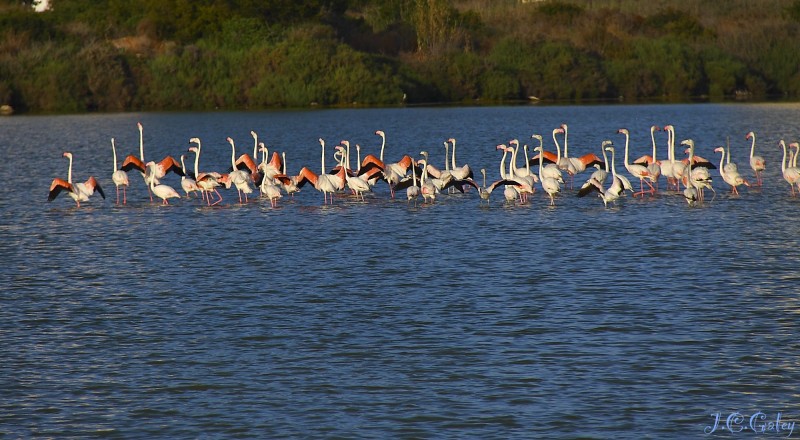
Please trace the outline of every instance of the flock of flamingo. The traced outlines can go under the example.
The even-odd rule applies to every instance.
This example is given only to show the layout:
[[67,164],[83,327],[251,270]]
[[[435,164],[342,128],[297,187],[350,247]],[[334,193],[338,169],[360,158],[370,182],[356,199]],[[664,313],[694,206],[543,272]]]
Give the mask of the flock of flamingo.
[[[152,203],[155,195],[165,205],[172,198],[183,198],[177,190],[161,181],[170,171],[181,177],[180,188],[188,199],[194,196],[209,206],[222,202],[221,189],[237,188],[239,203],[246,203],[256,190],[275,207],[283,194],[293,195],[307,184],[323,194],[323,203],[333,203],[336,194],[351,194],[360,200],[380,182],[387,183],[392,198],[405,188],[408,203],[422,198],[423,203],[434,203],[437,194],[475,189],[481,200],[488,204],[493,191],[502,186],[506,203],[524,203],[540,188],[549,198],[549,204],[553,206],[567,179],[573,188],[575,176],[588,171],[592,172],[576,193],[579,198],[596,191],[606,207],[629,191],[634,197],[657,194],[659,180],[663,175],[668,190],[680,191],[682,184],[684,196],[690,206],[703,201],[705,188],[713,191],[711,171],[715,169],[736,195],[739,186],[751,186],[731,160],[729,148],[719,147],[713,151],[720,154],[719,166],[696,154],[693,139],[683,140],[685,158],[680,159],[675,156],[675,134],[673,125],[663,127],[668,136],[666,159],[657,159],[655,133],[663,129],[655,125],[651,127],[652,155],[646,155],[631,161],[629,157],[630,132],[622,127],[616,133],[624,136],[624,166],[630,176],[639,180],[638,191],[625,174],[616,173],[615,148],[611,140],[602,141],[600,151],[602,158],[593,153],[571,158],[568,154],[568,126],[563,124],[552,131],[555,152],[544,150],[542,135],[531,135],[539,144],[531,150],[537,154],[529,158],[528,145],[522,145],[525,167],[516,166],[521,144],[515,139],[494,148],[502,153],[499,163],[500,179],[486,185],[486,169],[481,169],[482,185],[476,181],[472,168],[468,164],[456,165],[456,139],[445,140],[445,169],[439,169],[429,162],[429,152],[421,151],[417,158],[407,154],[395,163],[385,162],[386,137],[383,131],[374,132],[382,139],[379,156],[368,154],[362,160],[360,146],[355,144],[357,168],[351,168],[350,142],[342,141],[334,147],[333,158],[336,164],[330,171],[326,167],[326,143],[319,138],[321,149],[321,170],[319,174],[304,166],[296,175],[289,175],[286,166],[286,153],[270,152],[255,132],[251,131],[254,143],[252,156],[246,153],[236,156],[236,146],[231,137],[226,138],[231,148],[231,163],[227,172],[200,171],[201,140],[195,137],[189,140],[189,149],[177,160],[171,155],[158,162],[144,160],[143,127],[139,122],[139,156],[127,155],[118,168],[115,143],[112,137],[113,171],[111,178],[117,193],[117,204],[127,204],[128,173],[137,170],[142,176]],[[49,202],[65,191],[79,206],[97,192],[106,197],[97,179],[92,176],[84,182],[72,182],[73,155],[67,151],[62,155],[69,160],[67,179],[55,178],[49,188]],[[800,193],[800,169],[796,166],[800,144],[794,142],[787,144],[782,140],[778,143],[783,150],[782,172],[794,195],[794,185]],[[750,165],[755,177],[754,185],[761,186],[766,160],[755,154],[756,136],[750,131],[745,138],[751,142]],[[186,168],[186,153],[194,153],[193,171]],[[558,138],[563,135],[563,152]]]

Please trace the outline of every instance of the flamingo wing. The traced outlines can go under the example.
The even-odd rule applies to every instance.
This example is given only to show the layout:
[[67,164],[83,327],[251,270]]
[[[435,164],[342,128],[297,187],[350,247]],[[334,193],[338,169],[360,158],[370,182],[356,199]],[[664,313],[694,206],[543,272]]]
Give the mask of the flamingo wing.
[[173,172],[181,176],[186,176],[182,169],[181,163],[171,156],[167,156],[158,163],[159,167],[163,170],[165,174],[169,172]]
[[62,191],[73,192],[73,186],[66,181],[60,178],[54,178],[50,186],[48,197],[48,202],[54,200]]
[[85,186],[92,191],[97,190],[100,194],[103,199],[105,199],[105,195],[103,190],[101,186],[99,184],[95,177],[92,176],[85,182]]
[[146,171],[146,167],[142,160],[137,157],[132,155],[128,155],[124,160],[120,168],[122,170],[127,172],[133,169],[136,169],[143,173]]

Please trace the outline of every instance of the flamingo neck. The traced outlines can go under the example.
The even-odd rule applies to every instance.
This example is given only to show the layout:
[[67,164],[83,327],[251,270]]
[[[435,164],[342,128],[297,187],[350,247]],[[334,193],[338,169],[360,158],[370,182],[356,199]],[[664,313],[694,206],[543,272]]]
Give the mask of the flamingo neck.
[[652,156],[654,163],[656,160],[656,144],[654,134],[655,130],[653,129],[651,129],[651,133],[652,151]]
[[288,169],[286,163],[286,155],[284,151],[282,154],[282,159],[284,171],[284,174],[286,174],[286,170]]
[[449,155],[449,142],[444,142],[444,146],[446,151],[445,160],[445,170],[448,171],[450,170],[449,165],[448,157]]
[[565,141],[564,150],[564,157],[569,157],[568,154],[568,130],[566,126],[566,125],[562,128],[564,128]]
[[539,148],[539,165],[538,174],[540,182],[543,181],[542,173],[543,161],[543,149]]
[[117,170],[117,158],[114,140],[112,137],[111,141],[112,145],[113,161],[113,171],[116,172]]
[[501,160],[500,165],[500,174],[501,178],[505,179],[506,175],[504,165],[505,167],[505,162],[508,151],[507,149],[504,149],[504,153]]
[[144,164],[143,144],[143,129],[141,125],[138,126],[140,135],[139,137],[140,157],[141,160]]
[[627,168],[629,165],[629,133],[625,133],[626,138],[625,145],[625,153],[624,162]]
[[527,146],[526,144],[523,148],[524,148],[525,158],[526,170],[528,173],[528,175],[530,175],[530,171],[529,158]]
[[256,160],[257,160],[258,154],[258,138],[256,133],[255,132],[251,132],[252,135],[254,139],[253,159]]
[[452,160],[452,170],[454,170],[457,168],[456,161],[456,144],[455,140],[452,140],[452,152],[451,156]]
[[230,144],[232,149],[231,156],[231,160],[232,168],[233,168],[232,172],[236,170],[235,155],[235,146],[234,142],[231,138],[227,138]]
[[385,138],[385,134],[381,133],[382,143],[380,153],[380,159],[382,163],[384,160],[384,153],[386,140]]
[[[556,164],[558,167],[558,162],[560,162],[561,156],[561,152],[560,145],[557,140],[556,135],[557,131],[553,131],[553,139],[556,146],[557,152],[557,159]],[[544,151],[540,152],[540,155],[544,153],[542,152]]]
[[320,175],[326,174],[325,173],[325,145],[324,141],[320,140],[322,154],[321,155],[321,167],[322,171]]
[[72,167],[73,159],[71,155],[67,158],[69,159],[68,174],[68,178],[67,180],[71,185],[72,181]]
[[750,159],[751,157],[752,159],[754,155],[755,143],[755,134],[753,133],[751,137],[752,138],[751,143]]
[[195,152],[196,155],[194,164],[195,178],[196,179],[200,178],[199,177],[199,159],[200,149],[200,145],[198,142],[198,147]]
[[[601,147],[604,160],[604,165],[606,173],[610,172],[609,171],[609,166],[608,159],[605,147]],[[654,159],[655,161],[655,157],[654,155]]]

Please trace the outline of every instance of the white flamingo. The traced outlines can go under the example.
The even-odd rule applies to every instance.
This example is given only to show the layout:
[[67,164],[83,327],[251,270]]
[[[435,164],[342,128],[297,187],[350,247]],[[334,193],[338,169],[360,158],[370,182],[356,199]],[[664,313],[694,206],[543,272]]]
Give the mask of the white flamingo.
[[754,172],[756,179],[756,185],[760,187],[763,185],[762,177],[762,173],[766,167],[766,163],[764,158],[759,155],[755,155],[755,151],[756,137],[754,131],[747,132],[746,139],[751,139],[750,162],[750,167]]
[[119,205],[119,197],[120,187],[122,187],[123,193],[123,205],[127,204],[126,203],[126,196],[127,188],[129,185],[129,181],[127,173],[123,170],[117,168],[117,157],[115,145],[115,139],[111,138],[112,151],[113,155],[113,166],[112,181],[116,187],[116,195],[117,197],[116,204]]
[[101,187],[95,178],[91,176],[84,182],[72,183],[72,176],[73,155],[69,152],[64,152],[62,156],[67,157],[69,161],[67,182],[60,178],[54,178],[49,189],[48,201],[52,201],[63,191],[67,191],[71,198],[76,202],[76,206],[80,209],[80,202],[89,200],[96,190],[100,193],[101,197],[105,199],[104,193]]

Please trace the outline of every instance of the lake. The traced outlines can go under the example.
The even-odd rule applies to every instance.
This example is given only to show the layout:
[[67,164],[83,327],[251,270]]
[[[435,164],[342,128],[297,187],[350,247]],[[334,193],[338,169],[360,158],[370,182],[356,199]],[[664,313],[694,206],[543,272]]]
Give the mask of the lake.
[[[752,437],[761,431],[772,437],[800,436],[800,337],[798,212],[800,203],[781,176],[779,140],[797,141],[800,104],[697,104],[358,109],[254,112],[96,114],[0,117],[1,178],[6,184],[0,203],[3,263],[0,300],[1,394],[0,432],[11,438],[632,438]],[[264,198],[240,205],[235,190],[222,190],[223,202],[210,208],[196,199],[171,200],[171,207],[151,202],[140,174],[131,171],[127,206],[116,206],[110,138],[115,137],[119,158],[139,152],[137,122],[142,122],[145,158],[185,155],[191,136],[202,139],[201,169],[225,172],[230,165],[229,135],[240,153],[253,151],[252,129],[271,151],[286,152],[290,175],[304,166],[320,170],[320,137],[326,141],[326,166],[333,166],[333,147],[344,139],[361,146],[362,155],[380,153],[379,129],[386,132],[388,161],[427,150],[434,165],[444,168],[444,140],[457,139],[457,160],[498,179],[501,154],[494,147],[515,138],[533,148],[532,133],[543,134],[545,150],[553,150],[552,129],[568,123],[570,156],[599,151],[603,139],[615,142],[617,171],[624,174],[622,126],[631,130],[631,158],[651,153],[649,126],[675,125],[677,140],[694,139],[697,154],[719,163],[714,147],[730,144],[732,159],[750,181],[748,131],[757,133],[757,152],[767,160],[763,187],[741,188],[737,197],[712,169],[716,196],[690,208],[678,191],[661,191],[653,197],[624,197],[606,209],[598,198],[574,196],[589,172],[575,176],[575,189],[564,188],[552,208],[541,188],[524,204],[506,204],[499,190],[487,207],[474,192],[438,195],[435,204],[407,203],[403,193],[394,201],[382,182],[362,202],[345,195],[324,206],[322,195],[309,185],[272,208]],[[96,176],[106,193],[76,206],[66,194],[47,202],[49,182],[68,173],[63,151],[73,152],[75,180]],[[666,134],[655,132],[660,157],[666,157]],[[170,174],[162,181],[180,190],[179,176]]]

